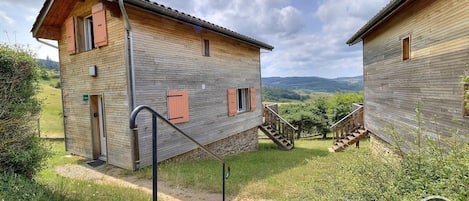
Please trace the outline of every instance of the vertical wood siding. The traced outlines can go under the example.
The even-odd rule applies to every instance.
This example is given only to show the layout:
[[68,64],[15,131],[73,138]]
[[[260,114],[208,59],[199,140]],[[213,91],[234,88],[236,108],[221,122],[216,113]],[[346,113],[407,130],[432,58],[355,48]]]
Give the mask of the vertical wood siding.
[[[423,122],[424,129],[430,137],[447,137],[451,135],[450,129],[459,129],[461,135],[467,139],[469,131],[467,127],[468,119],[463,118],[463,86],[461,79],[465,72],[469,70],[469,11],[469,1],[450,0],[446,1],[433,1],[417,0],[403,11],[393,16],[391,20],[382,24],[364,38],[364,84],[365,106],[365,122],[367,128],[386,141],[392,142],[391,138],[384,128],[389,125],[397,126],[403,137],[410,142],[414,139],[412,132],[417,126],[415,115],[416,104],[419,100],[422,104]],[[410,35],[410,60],[402,61],[401,40]]]
[[[101,48],[69,55],[67,45],[68,35],[65,23],[62,29],[62,38],[59,42],[60,71],[63,80],[62,84],[63,90],[65,129],[67,146],[71,153],[91,158],[93,153],[92,146],[90,102],[81,100],[84,94],[98,94],[103,95],[104,107],[104,120],[105,130],[107,137],[107,145],[108,163],[128,169],[132,169],[131,152],[131,145],[130,141],[132,134],[130,131],[128,122],[129,110],[127,83],[127,70],[125,66],[125,46],[124,42],[125,34],[124,26],[122,20],[111,16],[110,12],[106,12],[106,22],[108,31],[109,44]],[[91,7],[99,2],[97,0],[78,1],[69,17],[76,16],[82,17],[90,15],[92,11]],[[88,75],[88,68],[96,64],[98,73],[98,77],[92,77]]]
[[[190,99],[189,105],[190,121],[177,125],[203,144],[208,144],[237,134],[260,125],[262,120],[260,109],[250,112],[242,113],[231,117],[227,115],[228,108],[227,88],[254,88],[260,91],[260,49],[223,36],[209,32],[198,27],[177,22],[161,17],[149,14],[140,10],[128,9],[134,30],[137,100],[137,104],[146,104],[154,108],[159,112],[167,116],[167,106],[166,91],[171,90],[184,90],[188,91]],[[194,145],[178,135],[164,124],[160,123],[158,132],[158,161],[164,160],[194,149]],[[141,115],[138,119],[139,123],[140,149],[140,157],[144,165],[151,161],[151,129],[150,116]],[[210,57],[204,56],[204,39],[210,40]],[[261,108],[260,103],[260,92],[256,96],[257,108]]]

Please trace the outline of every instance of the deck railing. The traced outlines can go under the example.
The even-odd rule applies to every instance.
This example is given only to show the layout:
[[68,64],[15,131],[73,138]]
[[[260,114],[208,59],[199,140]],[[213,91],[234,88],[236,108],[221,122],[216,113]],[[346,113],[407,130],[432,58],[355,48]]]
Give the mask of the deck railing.
[[292,125],[278,114],[277,111],[278,106],[276,104],[272,105],[268,105],[264,106],[263,114],[264,120],[264,125],[269,125],[274,129],[278,131],[281,136],[285,139],[289,140],[292,145],[294,145],[294,137],[295,135],[298,131],[298,129]]
[[339,121],[334,124],[330,127],[332,131],[334,140],[334,142],[338,141],[342,138],[343,138],[349,133],[363,126],[364,124],[364,108],[363,106],[358,104],[354,104],[354,111],[349,114]]

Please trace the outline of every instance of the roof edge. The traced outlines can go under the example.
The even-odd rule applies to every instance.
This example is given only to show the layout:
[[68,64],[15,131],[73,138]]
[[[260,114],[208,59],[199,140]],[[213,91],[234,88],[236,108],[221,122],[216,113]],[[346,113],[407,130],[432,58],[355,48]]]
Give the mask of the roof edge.
[[182,21],[183,22],[201,27],[241,41],[255,46],[267,50],[271,51],[275,48],[273,46],[244,35],[230,30],[226,28],[222,27],[201,19],[179,11],[170,8],[158,3],[152,2],[148,0],[126,0],[124,1],[130,4],[159,14],[165,16]]
[[52,6],[54,2],[54,0],[46,0],[35,21],[31,30],[33,36],[35,39],[39,28],[40,27],[41,27],[44,20],[47,14]]
[[406,3],[410,1],[411,0],[394,0],[389,3],[382,9],[364,25],[351,37],[347,40],[346,44],[350,45],[351,46],[356,44],[362,41],[363,36],[367,34],[368,33],[385,20],[391,15],[398,10]]

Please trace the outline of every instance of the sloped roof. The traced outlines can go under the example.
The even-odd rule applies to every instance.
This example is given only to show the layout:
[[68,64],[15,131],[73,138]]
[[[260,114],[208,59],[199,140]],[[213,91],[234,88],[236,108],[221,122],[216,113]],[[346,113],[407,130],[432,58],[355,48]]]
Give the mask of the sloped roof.
[[[164,16],[174,20],[201,27],[211,31],[257,47],[268,50],[273,50],[273,46],[255,39],[220,26],[190,15],[155,2],[151,2],[150,0],[123,0],[127,5],[131,5],[145,10],[154,14]],[[46,0],[32,28],[33,37],[38,38],[42,38],[56,40],[60,39],[60,28],[68,14],[73,8],[76,2],[81,0]],[[117,0],[112,0],[112,3],[117,4]]]
[[371,31],[380,24],[386,20],[390,17],[395,13],[400,10],[403,6],[408,4],[408,3],[414,1],[412,0],[392,0],[382,9],[373,17],[362,27],[349,39],[346,43],[351,46],[362,41],[363,37],[364,36]]

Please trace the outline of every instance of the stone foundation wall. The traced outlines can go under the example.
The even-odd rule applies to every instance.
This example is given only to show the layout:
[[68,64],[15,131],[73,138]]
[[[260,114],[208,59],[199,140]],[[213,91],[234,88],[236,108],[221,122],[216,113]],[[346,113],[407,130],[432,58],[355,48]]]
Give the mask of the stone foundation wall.
[[[206,146],[208,149],[214,153],[220,156],[224,156],[236,154],[244,152],[256,151],[258,148],[258,128],[256,127],[251,129],[250,129],[240,133],[218,141],[212,143]],[[204,151],[198,148],[167,160],[168,161],[179,161],[198,160],[213,159],[213,157],[208,154]]]
[[370,152],[376,156],[379,156],[385,160],[390,161],[396,161],[400,160],[401,157],[397,154],[396,150],[394,149],[392,145],[383,140],[379,137],[371,133],[369,134],[370,138]]

